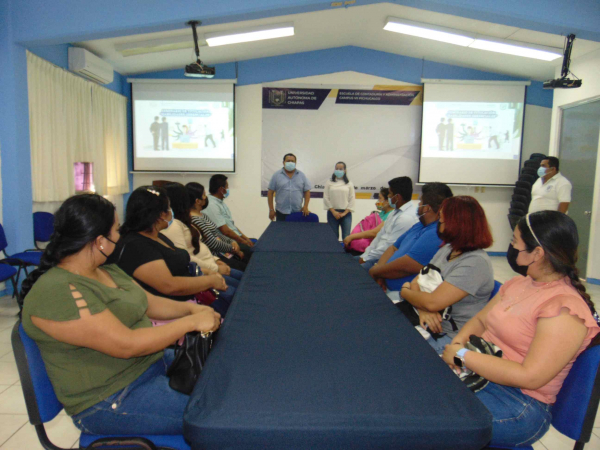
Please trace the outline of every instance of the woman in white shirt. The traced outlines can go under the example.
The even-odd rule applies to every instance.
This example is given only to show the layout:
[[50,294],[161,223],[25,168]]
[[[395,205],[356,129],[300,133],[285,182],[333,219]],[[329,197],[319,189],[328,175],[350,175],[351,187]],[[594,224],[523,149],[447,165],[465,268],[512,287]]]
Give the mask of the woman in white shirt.
[[352,214],[355,204],[355,191],[353,183],[348,180],[346,166],[345,162],[338,162],[335,167],[335,170],[330,180],[326,183],[323,197],[325,209],[327,210],[327,219],[329,224],[338,238],[340,225],[342,229],[342,240],[346,238],[351,232],[352,218]]

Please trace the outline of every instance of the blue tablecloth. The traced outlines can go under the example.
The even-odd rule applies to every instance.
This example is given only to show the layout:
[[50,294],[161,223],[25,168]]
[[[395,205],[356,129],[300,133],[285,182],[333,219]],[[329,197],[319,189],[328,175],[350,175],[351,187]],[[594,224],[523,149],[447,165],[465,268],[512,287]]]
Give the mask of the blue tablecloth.
[[184,415],[184,433],[194,449],[290,449],[335,449],[372,448],[407,449],[480,449],[491,439],[491,416],[485,407],[459,380],[359,265],[349,255],[334,253],[291,253],[259,252],[253,256]]
[[329,224],[318,223],[278,222],[271,222],[253,249],[254,252],[283,252],[336,253],[344,253],[343,248],[336,238]]

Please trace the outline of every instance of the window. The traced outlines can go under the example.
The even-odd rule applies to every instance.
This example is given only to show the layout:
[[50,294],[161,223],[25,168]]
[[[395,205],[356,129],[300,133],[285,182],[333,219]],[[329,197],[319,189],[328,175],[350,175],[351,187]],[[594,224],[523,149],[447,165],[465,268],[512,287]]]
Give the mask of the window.
[[95,189],[93,181],[93,163],[85,162],[75,162],[74,165],[74,171],[75,189],[76,193],[91,193],[95,192]]

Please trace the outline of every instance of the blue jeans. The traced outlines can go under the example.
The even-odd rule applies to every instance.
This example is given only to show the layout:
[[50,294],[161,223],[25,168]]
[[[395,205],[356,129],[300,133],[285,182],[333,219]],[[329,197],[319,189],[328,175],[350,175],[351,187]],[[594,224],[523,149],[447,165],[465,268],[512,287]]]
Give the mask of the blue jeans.
[[447,334],[437,339],[437,341],[430,337],[426,340],[434,349],[439,355],[443,354],[446,345],[450,344],[452,340],[451,336],[450,338]]
[[[342,240],[346,238],[350,234],[351,230],[352,218],[352,213],[348,213],[347,215],[340,219],[335,219],[335,218],[329,209],[327,212],[327,221],[330,226],[334,232],[337,238],[339,239],[339,226],[342,230]],[[338,212],[343,212],[346,210],[335,210]]]
[[[378,262],[378,259],[372,259],[374,260],[369,260],[364,262],[364,264],[361,264],[361,267],[368,271]],[[362,256],[358,255],[360,256],[354,256],[355,261],[359,261]]]
[[229,277],[239,281],[241,280],[244,273],[243,271],[231,268]]
[[72,416],[75,426],[86,434],[105,435],[183,435],[183,416],[184,410],[189,400],[188,396],[169,388],[169,379],[166,375],[166,370],[173,360],[175,353],[171,350],[165,350],[164,357],[148,368],[139,378],[123,389],[80,413]]
[[549,429],[552,417],[551,412],[551,405],[539,401],[521,392],[519,388],[505,386],[490,382],[487,386],[475,394],[491,413],[493,417],[493,429],[491,445],[495,447],[525,447],[531,445],[542,437]]

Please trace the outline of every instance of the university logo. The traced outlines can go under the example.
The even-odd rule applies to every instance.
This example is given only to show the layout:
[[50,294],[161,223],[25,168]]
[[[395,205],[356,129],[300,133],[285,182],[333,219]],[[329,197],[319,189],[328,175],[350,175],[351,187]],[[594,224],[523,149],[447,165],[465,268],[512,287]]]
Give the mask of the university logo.
[[269,93],[269,102],[274,106],[281,106],[285,104],[286,100],[286,91],[284,90],[280,90],[272,89]]

